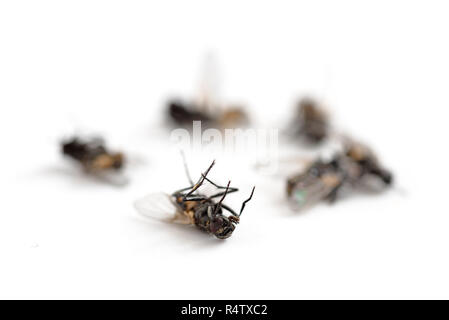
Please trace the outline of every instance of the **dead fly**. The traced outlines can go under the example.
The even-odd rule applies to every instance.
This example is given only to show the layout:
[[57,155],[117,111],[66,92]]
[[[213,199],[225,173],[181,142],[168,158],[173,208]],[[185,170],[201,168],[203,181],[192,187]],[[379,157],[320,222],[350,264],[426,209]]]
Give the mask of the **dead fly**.
[[[251,194],[248,199],[243,202],[239,214],[228,206],[222,203],[227,195],[238,191],[238,189],[230,186],[230,182],[225,186],[218,185],[210,180],[207,176],[214,164],[213,161],[209,168],[202,174],[198,181],[194,184],[189,175],[190,186],[176,191],[170,195],[163,193],[151,194],[135,202],[135,207],[139,213],[145,216],[158,219],[163,221],[190,225],[194,225],[201,230],[213,235],[220,239],[225,239],[231,236],[235,229],[235,225],[239,223],[241,215],[247,203],[251,200],[255,188],[253,188]],[[210,196],[207,196],[197,191],[206,181],[216,188],[216,193]],[[225,215],[223,211],[228,211],[231,215]]]
[[219,72],[218,64],[214,55],[208,55],[204,61],[200,84],[199,93],[194,101],[190,103],[183,102],[179,100],[170,100],[167,105],[166,114],[169,121],[174,125],[178,127],[191,127],[193,121],[201,121],[204,128],[215,128],[219,129],[230,128],[246,125],[249,119],[243,108],[237,105],[229,105],[221,103],[218,92],[219,90]]
[[77,137],[73,137],[70,139],[62,142],[62,153],[80,163],[87,172],[94,172],[110,170],[120,170],[124,164],[124,155],[120,152],[110,152],[105,145],[103,139],[99,138],[94,138],[87,140],[83,140]]
[[221,111],[217,110],[209,111],[211,108],[198,104],[190,104],[184,103],[178,100],[173,100],[168,103],[167,113],[169,119],[175,126],[186,127],[192,126],[192,121],[201,121],[204,128],[230,128],[245,125],[248,121],[248,117],[241,107],[231,107]]
[[365,146],[354,142],[350,142],[345,146],[344,150],[338,153],[329,161],[318,160],[314,162],[302,173],[289,179],[287,183],[287,195],[296,208],[300,208],[305,207],[322,200],[327,200],[331,202],[336,200],[340,191],[344,187],[350,187],[354,189],[359,189],[378,190],[379,184],[384,187],[392,184],[393,177],[389,171],[383,168],[372,151]]
[[303,98],[298,104],[296,115],[291,126],[291,130],[294,136],[300,137],[310,144],[317,144],[326,139],[329,134],[329,119],[327,114],[324,110],[316,101],[309,98]]

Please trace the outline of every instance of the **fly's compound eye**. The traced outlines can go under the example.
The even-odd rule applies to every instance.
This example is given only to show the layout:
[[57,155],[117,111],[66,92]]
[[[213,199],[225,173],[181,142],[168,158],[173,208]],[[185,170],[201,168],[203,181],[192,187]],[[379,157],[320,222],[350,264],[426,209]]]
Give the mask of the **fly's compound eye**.
[[214,233],[220,232],[221,229],[223,229],[225,222],[223,218],[221,217],[216,217],[212,219],[209,226],[211,233],[216,234]]

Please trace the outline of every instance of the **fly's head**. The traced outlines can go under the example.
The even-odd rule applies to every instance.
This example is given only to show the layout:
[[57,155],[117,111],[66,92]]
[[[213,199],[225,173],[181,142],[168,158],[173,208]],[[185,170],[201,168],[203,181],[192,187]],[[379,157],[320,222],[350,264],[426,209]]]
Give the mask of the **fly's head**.
[[120,152],[114,154],[112,154],[111,157],[113,160],[112,164],[112,168],[116,169],[117,170],[121,169],[123,167],[125,158],[124,159],[124,154]]
[[87,149],[85,145],[86,144],[81,143],[77,138],[72,138],[71,140],[62,142],[61,146],[61,150],[63,154],[71,157],[75,159],[79,160],[83,159],[86,155]]
[[[235,224],[239,223],[239,217],[235,216],[231,216],[227,217],[223,215],[221,207],[217,209],[218,214],[212,214],[210,218],[209,228],[209,232],[215,236],[220,239],[225,239],[230,237],[235,229]],[[211,209],[212,211],[212,206]]]

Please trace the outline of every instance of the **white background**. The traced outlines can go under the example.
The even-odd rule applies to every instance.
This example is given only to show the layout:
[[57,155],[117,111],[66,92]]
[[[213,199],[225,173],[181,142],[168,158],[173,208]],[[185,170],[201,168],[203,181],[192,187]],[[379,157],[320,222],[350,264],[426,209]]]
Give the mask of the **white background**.
[[[448,36],[448,4],[443,1],[153,1],[88,1],[1,1],[0,6],[0,137],[1,144],[0,253],[0,298],[8,298],[318,298],[449,298],[447,162],[449,53]],[[179,154],[168,146],[168,133],[161,124],[164,102],[173,95],[189,98],[197,94],[202,58],[213,51],[221,64],[221,98],[247,105],[255,123],[268,128],[282,128],[291,116],[295,101],[304,94],[313,94],[325,102],[337,126],[371,144],[386,165],[396,173],[396,188],[379,196],[356,195],[329,206],[324,204],[302,213],[292,213],[284,202],[284,175],[262,176],[253,170],[251,156],[218,158],[211,176],[224,184],[230,178],[242,191],[229,199],[236,209],[255,183],[257,190],[232,238],[222,242],[191,228],[142,220],[133,210],[132,201],[152,191],[170,191],[187,185]],[[88,179],[58,154],[58,140],[82,127],[104,134],[113,148],[124,149],[144,160],[127,171],[132,182],[122,189]],[[195,176],[210,163],[212,154],[188,154],[189,163]]]

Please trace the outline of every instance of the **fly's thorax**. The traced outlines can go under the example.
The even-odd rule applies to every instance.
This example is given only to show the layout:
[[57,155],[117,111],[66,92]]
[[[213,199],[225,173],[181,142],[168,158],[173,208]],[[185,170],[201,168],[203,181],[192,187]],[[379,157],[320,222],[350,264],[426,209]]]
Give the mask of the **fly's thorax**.
[[215,206],[214,204],[207,202],[202,202],[204,203],[199,203],[195,208],[194,212],[194,216],[195,224],[202,229],[209,231],[209,227],[211,220],[213,213],[214,215]]
[[177,204],[183,211],[195,211],[195,212],[206,203],[207,203],[207,200],[197,201],[184,200],[184,195],[180,194],[174,194],[174,197]]
[[206,202],[198,207],[194,214],[195,225],[201,229],[215,236],[220,239],[225,239],[231,236],[232,233],[235,229],[235,224],[239,222],[239,218],[234,216],[226,217],[223,213],[221,207],[217,208],[217,204]]

